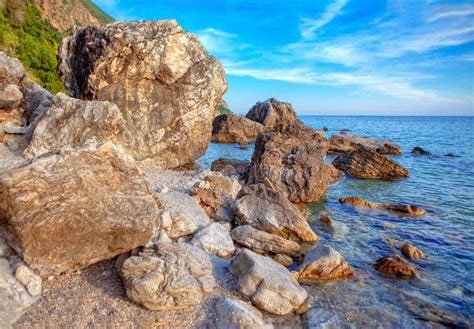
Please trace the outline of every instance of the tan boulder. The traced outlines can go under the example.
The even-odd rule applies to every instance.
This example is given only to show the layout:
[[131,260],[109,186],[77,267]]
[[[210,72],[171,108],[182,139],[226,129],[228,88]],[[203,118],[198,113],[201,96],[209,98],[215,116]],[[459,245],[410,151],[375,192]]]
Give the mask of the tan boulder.
[[244,177],[247,171],[250,166],[250,162],[247,160],[243,160],[228,158],[220,158],[212,162],[211,167],[212,171],[220,172],[226,176],[236,176],[240,178]]
[[397,255],[393,255],[391,256],[385,257],[378,259],[376,263],[374,264],[374,268],[378,271],[387,275],[395,277],[416,277],[417,274],[414,268],[401,257]]
[[[255,141],[257,135],[265,129],[263,125],[259,123],[238,115],[232,114],[221,114],[214,119],[213,124],[211,141],[217,143],[234,143],[247,144],[249,142]],[[248,142],[244,143],[244,141]]]
[[407,205],[385,204],[378,204],[370,202],[359,197],[344,197],[339,199],[340,204],[348,204],[357,207],[365,207],[375,209],[385,209],[393,213],[400,215],[411,216],[416,217],[425,215],[426,211],[422,208],[418,206],[412,205]]
[[249,119],[262,124],[265,128],[272,129],[276,127],[279,124],[296,120],[297,116],[295,111],[290,103],[281,102],[273,98],[271,98],[263,102],[259,102],[250,109],[246,116]]
[[418,248],[407,242],[401,246],[401,251],[402,255],[409,259],[422,259],[426,258],[425,254]]
[[223,258],[228,258],[234,253],[235,249],[230,233],[230,224],[223,222],[215,222],[210,224],[194,234],[193,238],[189,243],[209,253],[217,256]]
[[298,270],[297,278],[301,281],[327,280],[347,277],[352,275],[355,273],[339,253],[331,247],[322,245],[316,245],[305,257],[303,263]]
[[328,154],[340,153],[344,153],[358,150],[361,146],[368,149],[372,150],[380,154],[389,154],[400,155],[402,152],[401,146],[392,141],[371,137],[361,136],[353,134],[347,131],[342,131],[339,133],[334,135],[329,138],[328,143]]

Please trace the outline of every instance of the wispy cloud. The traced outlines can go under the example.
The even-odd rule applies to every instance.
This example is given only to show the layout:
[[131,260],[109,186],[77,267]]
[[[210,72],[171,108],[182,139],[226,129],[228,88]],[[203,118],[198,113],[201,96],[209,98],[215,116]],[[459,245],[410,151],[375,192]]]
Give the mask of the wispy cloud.
[[439,20],[439,19],[454,18],[473,15],[474,13],[474,3],[462,3],[458,4],[443,4],[435,7],[433,14],[427,20],[431,22]]
[[216,55],[225,57],[226,55],[236,51],[246,49],[247,45],[239,42],[235,34],[226,32],[221,30],[209,27],[209,28],[204,29],[196,32],[197,37],[209,52]]
[[312,39],[316,30],[322,27],[332,21],[341,11],[346,4],[347,4],[348,0],[336,0],[324,9],[325,10],[316,18],[303,18],[301,22],[301,36],[305,39]]

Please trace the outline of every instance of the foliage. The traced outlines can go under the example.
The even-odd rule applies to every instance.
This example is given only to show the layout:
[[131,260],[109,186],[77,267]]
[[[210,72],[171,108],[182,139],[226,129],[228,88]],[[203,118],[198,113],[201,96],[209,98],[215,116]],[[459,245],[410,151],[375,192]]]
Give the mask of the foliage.
[[114,21],[114,19],[110,16],[104,12],[98,7],[90,0],[79,0],[82,5],[95,17],[99,20],[100,23],[109,23]]
[[221,104],[218,107],[218,111],[222,114],[230,114],[233,112],[230,109],[225,106]]

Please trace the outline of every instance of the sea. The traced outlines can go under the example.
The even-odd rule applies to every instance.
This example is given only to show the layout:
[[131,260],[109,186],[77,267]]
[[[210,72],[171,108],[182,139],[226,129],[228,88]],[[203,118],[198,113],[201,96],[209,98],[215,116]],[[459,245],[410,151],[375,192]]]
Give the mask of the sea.
[[[403,147],[403,155],[390,157],[411,171],[409,178],[392,181],[363,180],[346,177],[331,186],[322,200],[309,205],[311,215],[308,220],[313,229],[320,237],[319,242],[335,248],[356,271],[356,275],[348,279],[306,285],[314,305],[332,314],[340,327],[381,328],[474,327],[474,117],[313,116],[299,116],[300,120],[310,127],[317,129],[327,128],[327,137],[346,128],[356,134],[393,140]],[[381,257],[401,253],[397,243],[408,241],[428,255],[426,259],[413,262],[419,274],[417,279],[397,279],[385,277],[373,269],[372,265]],[[421,218],[401,217],[381,210],[371,209],[359,209],[338,203],[339,197],[359,196],[371,202],[418,205],[427,210],[427,214]],[[222,157],[227,158],[251,159],[254,147],[244,151],[237,144],[210,144],[207,152],[199,161],[201,168],[208,168],[215,159]],[[318,219],[324,215],[330,215],[338,224],[334,231],[329,230]],[[431,152],[431,156],[417,156],[409,153],[414,146],[419,146]],[[326,161],[330,162],[334,159],[327,156]]]

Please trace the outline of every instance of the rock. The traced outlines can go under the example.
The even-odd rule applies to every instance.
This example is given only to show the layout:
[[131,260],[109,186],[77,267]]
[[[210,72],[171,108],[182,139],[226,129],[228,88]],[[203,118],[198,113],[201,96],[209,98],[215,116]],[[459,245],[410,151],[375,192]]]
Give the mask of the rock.
[[428,151],[418,146],[417,146],[412,149],[411,154],[418,155],[431,155],[431,152]]
[[158,193],[165,193],[171,191],[175,191],[183,193],[190,195],[192,187],[197,183],[203,180],[208,173],[207,171],[193,171],[195,170],[187,171],[165,170],[158,168],[154,168],[154,169],[146,171],[145,174],[152,184],[154,191]]
[[232,113],[227,102],[223,99],[220,99],[215,113],[215,117],[216,117],[222,114],[227,114]]
[[18,105],[23,98],[23,94],[18,86],[14,84],[8,84],[1,90],[0,91],[0,109],[4,109],[9,108],[13,106]]
[[209,55],[193,34],[185,32],[174,20],[155,21],[117,22],[105,25],[94,25],[72,30],[68,36],[62,40],[58,53],[61,78],[72,97],[90,100],[110,101],[116,104],[122,113],[127,128],[132,134],[133,142],[129,143],[134,146],[131,155],[144,167],[176,168],[204,155],[211,137],[211,127],[216,107],[227,88],[225,73],[219,61]]
[[361,147],[381,154],[391,154],[398,155],[402,154],[402,150],[400,146],[393,141],[370,137],[361,136],[353,134],[347,131],[341,131],[341,132],[332,136],[328,141],[328,154],[341,153],[356,151]]
[[11,57],[7,56],[4,52],[0,51],[0,84],[4,85],[13,84],[19,85],[22,82],[26,75],[24,68],[20,61],[16,58]]
[[236,288],[241,294],[250,299],[254,305],[272,314],[283,315],[289,314],[299,308],[305,301],[307,297],[307,293],[297,282],[286,268],[267,257],[259,255],[247,249],[242,249],[239,253],[232,258],[230,264],[230,271],[239,279]]
[[359,197],[343,197],[338,200],[341,204],[347,204],[358,207],[378,208],[378,205],[365,200]]
[[202,250],[187,244],[177,243],[164,243],[158,245],[154,251],[148,250],[141,253],[137,256],[133,256],[124,261],[120,271],[126,290],[127,297],[133,301],[151,310],[172,310],[178,308],[191,306],[200,303],[204,296],[213,290],[215,285],[215,279],[213,275],[213,267],[210,257]]
[[0,221],[6,221],[8,229],[8,242],[30,267],[44,278],[53,275],[87,266],[103,259],[107,259],[136,247],[145,245],[151,237],[159,211],[149,183],[132,158],[121,148],[110,143],[99,145],[89,145],[78,148],[66,147],[53,154],[36,159],[27,165],[9,170],[0,174]]
[[415,270],[404,259],[397,255],[390,256],[381,258],[374,264],[374,268],[378,271],[387,275],[395,277],[416,277],[417,275]]
[[263,125],[259,123],[238,115],[232,114],[221,114],[214,119],[213,124],[211,141],[217,143],[242,143],[242,140],[249,141],[254,141],[259,133],[265,130]]
[[320,221],[321,222],[327,225],[327,227],[331,229],[332,230],[334,230],[336,227],[337,226],[336,223],[331,217],[327,216],[324,216],[319,219]]
[[305,314],[306,318],[306,329],[334,329],[341,328],[341,324],[339,319],[337,315],[331,311],[330,311],[316,306],[312,308]]
[[263,102],[259,102],[250,109],[246,116],[249,119],[260,123],[266,128],[272,129],[276,127],[279,123],[283,123],[292,121],[297,120],[296,113],[291,104],[279,101],[273,98],[271,98]]
[[291,202],[298,203],[307,203],[319,200],[323,195],[337,172],[332,166],[325,163],[324,158],[326,152],[325,143],[319,133],[296,120],[288,124],[277,126],[274,132],[260,134],[257,139],[247,179],[247,184],[263,183],[275,190],[285,193]]
[[39,117],[48,110],[52,103],[53,97],[51,93],[39,85],[35,82],[30,82],[26,88],[25,87],[24,93],[26,104],[24,115],[27,125],[29,125],[35,121],[35,119]]
[[372,203],[363,199],[359,197],[350,197],[346,198],[340,198],[339,201],[342,204],[347,204],[358,207],[366,207],[374,209],[385,209],[389,211],[399,215],[412,216],[416,217],[418,216],[422,216],[427,213],[423,208],[413,205],[401,205],[387,204],[389,205],[382,204],[378,204]]
[[162,211],[160,215],[160,228],[164,231],[172,238],[176,238],[194,233],[208,225],[211,221],[206,213],[199,205],[196,199],[184,193],[173,191],[159,194],[159,199],[164,209]]
[[249,225],[242,225],[244,226],[239,226],[233,229],[231,233],[232,238],[235,242],[252,250],[258,253],[265,254],[271,252],[279,255],[279,253],[295,257],[299,255],[301,248],[299,244],[293,241],[287,240],[281,237],[262,231],[256,229]]
[[262,184],[253,185],[245,186],[238,194],[234,209],[234,212],[240,225],[250,225],[257,229],[280,236],[286,239],[308,242],[315,242],[318,238],[298,209],[281,193],[272,190],[266,187]]
[[94,101],[84,101],[72,98],[60,93],[53,98],[51,107],[34,124],[30,126],[29,139],[29,143],[24,151],[24,155],[28,158],[32,158],[48,152],[54,151],[66,145],[81,145],[96,142],[111,142],[122,145],[129,151],[134,145],[126,145],[131,138],[131,134],[126,127],[122,114],[116,105],[110,102]]
[[215,305],[216,315],[215,328],[238,329],[270,329],[274,327],[270,324],[267,324],[262,320],[261,315],[243,302],[238,300],[233,300],[226,297],[222,297],[217,300]]
[[221,223],[215,222],[207,226],[196,233],[190,243],[195,246],[209,253],[217,256],[223,258],[228,258],[234,253],[235,249],[232,239],[229,233],[229,229],[228,225]]
[[10,328],[19,319],[26,309],[40,299],[42,291],[42,279],[37,275],[16,255],[7,257],[0,257],[0,322],[4,328]]
[[331,247],[322,245],[317,245],[304,257],[304,262],[300,267],[298,271],[297,279],[301,281],[326,280],[349,277],[354,274],[354,272],[351,267],[347,264],[339,253]]
[[219,172],[226,176],[230,176],[234,175],[240,178],[243,178],[247,171],[250,166],[250,162],[247,160],[245,160],[220,158],[212,162],[211,166],[211,170]]
[[273,258],[274,261],[286,267],[289,267],[293,265],[294,263],[292,258],[286,255],[282,254],[276,254]]
[[238,193],[241,189],[240,183],[234,178],[228,177],[219,173],[211,172],[203,178],[205,179],[197,183],[191,189],[192,194],[211,217],[213,217],[217,210],[221,208],[232,208],[235,199]]
[[396,162],[381,154],[367,149],[358,149],[360,150],[345,153],[338,156],[332,163],[336,168],[342,171],[346,174],[356,178],[369,179],[376,179],[389,180],[409,176],[409,172]]
[[419,249],[411,244],[406,242],[401,247],[401,252],[403,255],[404,256],[409,259],[421,259],[426,258],[425,254]]

